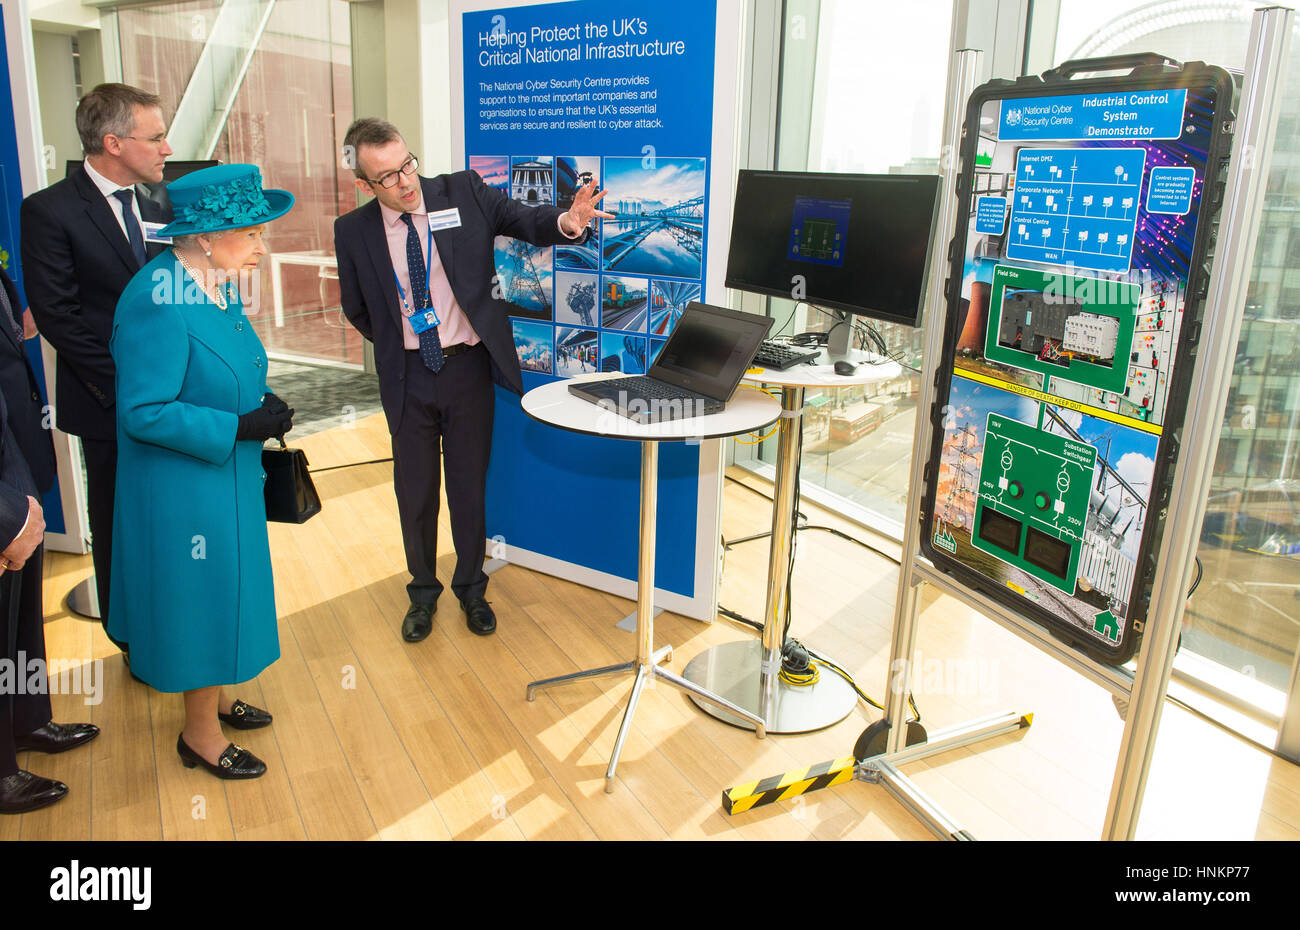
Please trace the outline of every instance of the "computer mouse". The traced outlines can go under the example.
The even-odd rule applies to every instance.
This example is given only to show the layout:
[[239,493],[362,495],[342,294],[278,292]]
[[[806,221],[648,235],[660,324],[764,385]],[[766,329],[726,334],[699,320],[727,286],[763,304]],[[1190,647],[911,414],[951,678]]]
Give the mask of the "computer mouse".
[[834,362],[834,370],[836,374],[844,376],[850,376],[856,373],[856,365],[847,361],[842,360]]

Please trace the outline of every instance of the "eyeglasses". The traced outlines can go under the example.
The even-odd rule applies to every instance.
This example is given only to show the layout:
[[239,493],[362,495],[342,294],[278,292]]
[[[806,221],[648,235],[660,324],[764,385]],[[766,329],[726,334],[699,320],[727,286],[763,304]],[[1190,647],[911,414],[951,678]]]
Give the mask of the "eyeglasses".
[[418,159],[413,155],[409,155],[398,169],[386,173],[377,179],[365,179],[369,183],[373,185],[377,184],[386,189],[392,189],[399,181],[399,175],[414,175],[418,168]]
[[166,135],[164,133],[151,137],[120,136],[119,139],[132,139],[145,142],[155,146],[160,146],[166,142]]

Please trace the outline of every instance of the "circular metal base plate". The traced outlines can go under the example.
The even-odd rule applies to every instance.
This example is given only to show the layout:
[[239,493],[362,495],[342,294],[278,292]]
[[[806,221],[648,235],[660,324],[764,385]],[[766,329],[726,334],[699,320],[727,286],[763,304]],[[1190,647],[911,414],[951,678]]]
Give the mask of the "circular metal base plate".
[[[767,733],[784,734],[816,731],[837,723],[851,712],[858,699],[856,692],[841,676],[824,669],[818,681],[810,686],[792,686],[777,678],[772,719],[766,722]],[[759,706],[760,672],[763,645],[757,641],[742,641],[712,647],[692,660],[684,670],[683,677],[738,706],[762,716]],[[738,727],[753,730],[753,724],[726,711],[691,697],[699,708],[715,718]]]
[[102,617],[99,607],[96,580],[96,576],[92,575],[69,592],[66,603],[69,610],[85,619],[98,620]]

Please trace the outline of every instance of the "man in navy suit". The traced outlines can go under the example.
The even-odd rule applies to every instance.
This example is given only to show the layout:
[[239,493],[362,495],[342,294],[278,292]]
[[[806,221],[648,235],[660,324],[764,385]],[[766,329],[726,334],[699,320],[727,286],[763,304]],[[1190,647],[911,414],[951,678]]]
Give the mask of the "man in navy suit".
[[173,153],[165,138],[166,128],[158,96],[121,84],[101,84],[81,99],[75,117],[86,160],[64,179],[25,199],[21,208],[21,245],[25,287],[39,330],[57,352],[55,426],[80,438],[87,468],[88,509],[100,615],[107,631],[111,553],[112,510],[116,468],[115,367],[108,348],[117,301],[127,282],[166,245],[149,241],[149,233],[172,219],[170,207],[153,199],[143,185],[161,183],[166,157]]
[[[0,270],[0,548],[0,647],[12,673],[9,682],[29,681],[28,669],[33,660],[44,662],[42,571],[43,513],[37,498],[52,487],[57,473],[50,432],[42,426],[42,402],[25,348],[21,306],[16,289],[7,274]],[[48,690],[31,693],[25,688],[0,691],[0,813],[21,813],[53,803],[67,794],[67,785],[18,769],[16,751],[60,752],[82,744],[98,735],[98,729],[90,724],[63,725],[53,722]]]
[[395,486],[408,569],[410,606],[402,622],[403,639],[414,643],[428,636],[442,586],[435,575],[440,444],[457,565],[450,584],[472,631],[485,636],[495,631],[495,617],[485,598],[487,579],[482,567],[486,552],[485,489],[492,433],[494,382],[522,395],[522,378],[508,315],[518,311],[495,295],[494,238],[505,235],[542,246],[585,241],[593,216],[609,217],[595,208],[601,197],[590,183],[579,191],[570,210],[517,203],[487,185],[471,170],[425,178],[417,174],[418,164],[394,125],[376,118],[356,120],[345,135],[344,151],[353,154],[357,189],[376,198],[335,221],[335,236],[342,309],[357,331],[373,342],[381,397],[392,438]]

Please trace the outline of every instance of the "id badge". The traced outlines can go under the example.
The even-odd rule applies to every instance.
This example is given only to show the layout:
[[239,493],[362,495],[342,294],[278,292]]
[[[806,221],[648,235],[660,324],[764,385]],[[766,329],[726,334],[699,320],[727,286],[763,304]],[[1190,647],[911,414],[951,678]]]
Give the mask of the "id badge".
[[462,224],[459,209],[454,207],[450,209],[428,213],[428,221],[431,230],[436,231],[453,228],[459,228]]
[[412,314],[410,318],[412,329],[417,335],[438,326],[440,322],[436,312],[433,308],[429,308],[423,311]]
[[158,231],[164,228],[168,224],[147,221],[143,221],[143,228],[144,237],[147,242],[165,244],[171,245],[172,241],[172,237],[158,235]]

